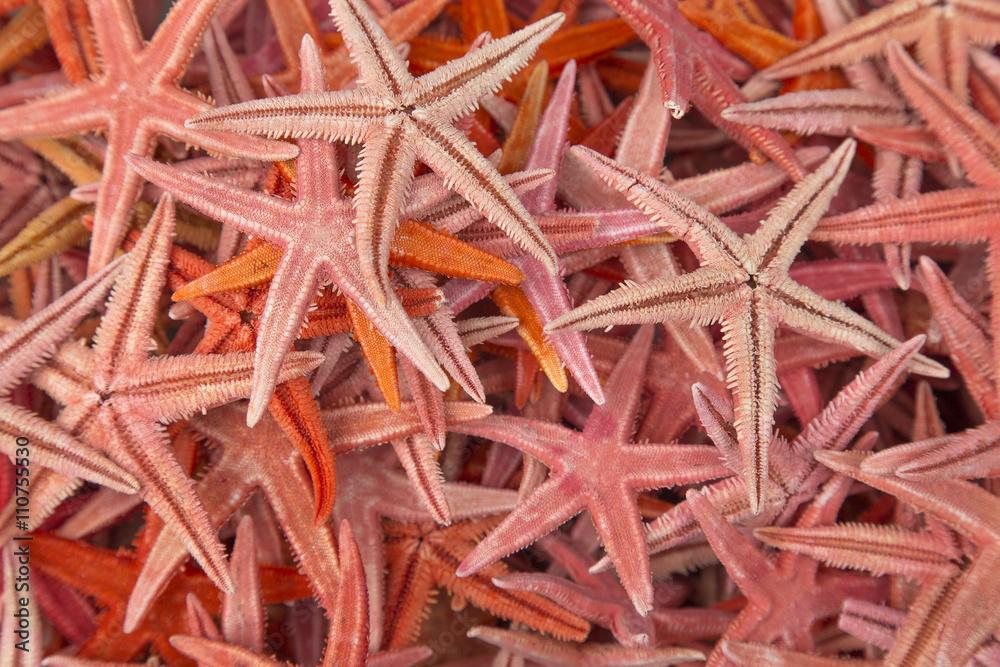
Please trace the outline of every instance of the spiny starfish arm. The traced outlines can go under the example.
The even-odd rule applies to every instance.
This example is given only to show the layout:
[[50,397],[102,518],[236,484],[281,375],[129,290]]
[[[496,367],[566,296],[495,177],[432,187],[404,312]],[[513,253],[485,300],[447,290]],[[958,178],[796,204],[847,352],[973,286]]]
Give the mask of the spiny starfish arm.
[[247,415],[247,425],[252,426],[260,419],[278,383],[283,361],[299,333],[308,308],[314,297],[322,266],[312,257],[300,251],[293,245],[289,245],[271,282],[267,301],[260,319],[254,355],[252,389]]
[[389,115],[396,109],[388,102],[365,88],[347,91],[325,92],[310,92],[245,102],[215,109],[208,109],[185,122],[185,127],[200,130],[218,130],[265,136],[273,139],[282,138],[338,140],[354,144],[359,143]]
[[937,657],[938,664],[966,664],[983,642],[990,638],[1000,623],[1000,607],[996,604],[1000,597],[1000,584],[995,575],[1000,564],[1000,549],[995,543],[989,547],[981,549],[976,555],[965,574],[962,584],[955,593],[951,607],[942,623],[940,647]]
[[855,126],[875,127],[907,125],[909,117],[904,104],[896,98],[885,94],[853,89],[807,91],[787,93],[774,98],[730,106],[722,112],[722,117],[730,121],[807,135],[818,133],[840,135],[845,135]]
[[974,188],[960,188],[951,190],[927,193],[903,200],[876,204],[826,218],[817,225],[810,239],[841,244],[860,244],[924,242],[941,243],[977,242],[989,239],[995,232],[993,222],[1000,209],[1000,189]]
[[347,305],[355,340],[358,344],[373,376],[376,384],[386,403],[392,410],[400,406],[400,391],[397,366],[396,353],[386,337],[373,327],[372,323],[357,306],[348,300]]
[[769,477],[768,450],[772,435],[773,417],[778,392],[774,351],[774,337],[776,324],[765,302],[753,294],[747,304],[730,312],[723,321],[723,351],[727,367],[727,382],[734,396],[734,424],[738,440],[742,469],[742,475],[747,491],[751,510],[756,514],[760,513],[767,499],[767,489]]
[[794,651],[783,650],[774,646],[741,642],[730,640],[722,640],[722,651],[728,659],[741,666],[764,665],[771,667],[877,667],[883,663],[879,661],[867,660],[845,660],[838,657],[830,657]]
[[570,151],[600,177],[604,182],[624,194],[632,204],[689,244],[702,261],[722,264],[736,268],[742,266],[742,243],[738,236],[715,216],[672,190],[656,179],[623,166],[611,159],[585,148],[575,147]]
[[846,449],[852,440],[873,415],[876,409],[890,397],[898,386],[911,360],[924,343],[926,337],[922,335],[913,338],[887,353],[873,365],[862,372],[830,401],[819,415],[812,419],[791,444],[795,451],[805,454],[822,449],[837,451]]
[[173,454],[169,439],[163,427],[154,422],[112,409],[102,419],[105,433],[110,442],[108,447],[114,458],[133,471],[142,486],[142,494],[148,504],[181,539],[187,549],[214,583],[225,592],[233,591],[233,583],[226,561],[224,549],[216,536],[216,531],[196,491],[194,481],[189,477]]
[[261,604],[261,586],[259,566],[256,551],[257,547],[252,518],[245,515],[238,526],[230,561],[230,568],[234,583],[235,593],[224,596],[221,620],[222,633],[228,641],[247,647],[259,652],[263,650],[264,642],[264,610]]
[[202,49],[207,61],[209,84],[216,106],[224,106],[254,99],[255,95],[223,28],[217,19],[213,19],[204,35]]
[[520,269],[505,261],[443,232],[435,230],[432,226],[413,220],[401,220],[391,243],[390,263],[398,265],[421,269],[452,277],[486,281],[512,285],[520,284],[524,277]]
[[773,79],[781,79],[835,66],[852,64],[880,52],[887,41],[892,39],[911,44],[921,38],[926,28],[926,22],[934,11],[935,0],[903,0],[873,11],[822,37],[815,42],[781,60],[763,71],[763,75]]
[[[173,421],[243,398],[250,394],[252,384],[251,377],[256,368],[251,353],[230,353],[226,354],[164,356],[146,361],[128,382],[122,382],[120,399],[122,403],[143,414],[151,415],[160,420]],[[277,382],[283,382],[306,375],[321,363],[323,356],[315,352],[291,352],[284,357],[277,374]]]
[[947,157],[938,136],[921,125],[909,125],[900,127],[880,127],[870,128],[862,126],[854,127],[852,131],[853,136],[860,141],[871,144],[876,147],[895,152],[905,156],[929,163],[946,161]]
[[202,665],[209,667],[220,667],[237,664],[247,667],[287,667],[287,663],[279,662],[266,657],[248,648],[219,639],[214,639],[185,635],[174,635],[169,638],[170,645],[182,654]]
[[435,522],[441,525],[450,525],[452,521],[451,510],[444,489],[445,480],[437,459],[435,443],[422,432],[414,435],[392,441],[392,446],[405,472],[413,487],[413,491]]
[[[534,141],[529,152],[525,170],[545,169],[554,171],[558,170],[566,145],[566,135],[576,79],[576,61],[570,61],[563,69],[539,123]],[[522,196],[522,201],[529,210],[537,212],[555,210],[555,200],[558,183],[554,177],[532,192]]]
[[[402,403],[399,410],[393,410],[384,404],[373,403],[325,409],[321,415],[329,434],[331,446],[336,453],[343,453],[356,449],[404,438],[419,432],[422,427],[414,402],[408,401]],[[444,414],[449,430],[454,430],[461,422],[478,420],[492,413],[492,407],[469,402],[444,401]]]
[[4,401],[0,405],[0,430],[5,436],[0,449],[12,462],[18,459],[18,441],[23,437],[30,441],[32,462],[70,477],[77,477],[123,493],[136,493],[140,486],[133,476],[60,427],[25,409]]
[[75,287],[50,305],[5,332],[0,341],[0,395],[7,393],[23,380],[39,364],[54,353],[57,347],[72,331],[82,318],[102,302],[118,277],[124,263],[123,259],[114,262]]
[[992,421],[978,428],[926,442],[931,447],[916,451],[906,460],[900,461],[894,472],[901,477],[915,479],[974,479],[984,476],[984,471],[996,471],[1000,466],[1000,422]]
[[400,365],[410,393],[416,407],[425,434],[436,451],[444,450],[447,427],[444,412],[444,394],[436,389],[433,385],[416,370],[411,363],[404,359]]
[[531,544],[554,530],[584,509],[585,500],[580,496],[580,481],[573,476],[552,476],[525,499],[520,501],[510,514],[469,553],[456,570],[457,577],[468,576],[501,559]]
[[400,118],[387,121],[385,127],[374,130],[363,144],[358,161],[358,186],[354,201],[355,217],[354,224],[358,259],[368,290],[384,304],[392,288],[388,276],[389,257],[400,215],[412,178],[417,155],[414,146],[412,125]]
[[729,476],[732,471],[721,463],[719,452],[713,446],[652,444],[627,444],[622,460],[631,462],[628,474],[623,475],[630,487],[640,489],[653,489],[697,483],[711,479]]
[[469,631],[468,636],[491,644],[533,661],[552,664],[571,665],[582,667],[642,667],[671,665],[704,659],[704,655],[697,650],[682,648],[642,648],[626,647],[615,644],[593,643],[581,644],[564,642],[531,633],[483,626],[476,626]]
[[569,611],[582,617],[595,624],[610,628],[612,623],[613,606],[596,597],[591,589],[576,582],[554,575],[542,573],[515,573],[493,579],[494,585],[501,589],[527,592],[543,596]]
[[343,37],[352,62],[357,69],[362,86],[401,103],[410,102],[406,97],[412,91],[413,79],[407,70],[406,64],[366,3],[356,0],[330,0],[331,14],[338,30]]
[[479,317],[464,319],[457,324],[457,331],[461,339],[462,344],[467,348],[471,348],[496,338],[516,328],[518,321],[517,317],[495,316]]
[[42,138],[67,136],[81,133],[106,126],[108,118],[104,110],[105,94],[96,84],[84,83],[36,100],[0,111],[0,139],[9,140],[20,138]]
[[512,188],[485,157],[454,127],[432,120],[417,120],[415,124],[420,136],[418,147],[419,158],[443,177],[446,186],[462,196],[488,220],[500,228],[522,249],[543,263],[552,273],[556,272],[557,258],[550,245]]
[[[99,364],[99,371],[105,375],[104,381],[117,374],[124,367],[147,359],[150,347],[150,338],[157,314],[156,309],[165,281],[171,242],[174,230],[175,214],[172,197],[164,195],[143,233],[126,260],[115,282],[108,304],[108,311],[102,319],[95,336],[94,351]],[[91,261],[95,254],[92,250]]]
[[1000,187],[1000,136],[993,124],[958,100],[951,92],[920,69],[897,43],[888,46],[888,62],[903,92],[946,147],[953,151],[973,182],[984,187]]
[[[560,392],[565,392],[568,388],[568,379],[561,359],[553,344],[545,335],[543,322],[541,316],[535,309],[525,293],[519,287],[499,286],[492,292],[492,298],[503,315],[518,317],[519,323],[516,332],[527,346],[528,351],[518,350],[517,354],[530,354],[541,368],[552,385]],[[533,378],[536,368],[532,367],[529,375]],[[519,363],[518,368],[521,372],[525,367]]]
[[216,178],[180,169],[133,154],[127,157],[128,164],[144,179],[162,188],[182,202],[209,217],[225,224],[234,226],[246,233],[266,239],[284,242],[298,231],[294,204],[283,199],[261,192],[256,192],[234,187]]
[[888,606],[855,599],[848,599],[844,601],[837,625],[842,630],[862,640],[886,651],[890,650],[893,645],[897,628],[904,622],[906,612],[892,608]]
[[335,612],[331,621],[328,643],[323,660],[323,665],[361,665],[365,663],[368,652],[369,622],[368,596],[364,570],[360,550],[353,537],[350,525],[346,520],[341,522],[338,534],[338,556],[341,564],[340,575],[335,602]]
[[589,329],[620,324],[657,323],[669,320],[692,320],[701,324],[709,324],[718,321],[729,309],[746,300],[748,294],[741,281],[729,272],[711,267],[706,267],[676,277],[668,276],[641,284],[628,284],[587,302],[550,322],[546,327],[546,331],[559,331],[563,329]]
[[614,157],[620,164],[652,176],[658,176],[663,167],[663,158],[671,126],[671,115],[663,104],[662,92],[655,64],[651,63],[646,66],[635,103],[623,130]]
[[721,455],[723,461],[730,470],[739,472],[739,465],[738,437],[732,422],[734,418],[732,404],[728,397],[701,383],[695,383],[691,388],[692,400],[702,426]]
[[478,106],[478,100],[485,95],[495,92],[531,59],[541,43],[548,39],[564,21],[565,15],[557,12],[507,36],[497,39],[454,60],[417,79],[413,88],[413,100],[421,113],[444,122],[451,122]]
[[143,56],[156,64],[156,74],[155,80],[167,83],[177,83],[186,69],[211,18],[220,4],[224,4],[224,0],[182,0],[174,5],[160,24],[144,51]]
[[993,358],[993,337],[987,320],[960,296],[955,288],[933,261],[925,256],[920,259],[918,274],[926,296],[931,305],[934,318],[942,333],[950,356],[966,383],[969,392],[987,418],[1000,417],[1000,404],[997,399]]
[[614,367],[605,384],[609,399],[605,404],[596,406],[588,417],[584,431],[585,436],[597,440],[609,439],[620,442],[628,442],[632,435],[639,407],[643,383],[634,381],[645,374],[652,346],[654,331],[652,326],[644,325],[634,334],[628,347]]
[[846,568],[870,572],[876,576],[891,574],[922,580],[940,575],[954,567],[959,554],[936,536],[927,532],[913,532],[894,526],[849,523],[808,528],[759,528],[754,531],[755,537],[767,544],[785,551],[808,556],[835,568]]
[[758,272],[780,276],[785,275],[812,230],[826,211],[844,179],[854,156],[856,143],[848,138],[812,174],[800,181],[779,203],[761,223],[759,231],[753,234],[747,243],[750,262]]
[[[897,346],[899,342],[841,303],[824,300],[810,290],[789,280],[785,280],[768,290],[769,297],[781,322],[793,329],[827,341],[848,345],[870,356],[882,355]],[[929,377],[948,377],[948,370],[936,362],[918,353],[912,358],[911,367],[913,371]]]
[[866,454],[857,452],[839,452],[819,451],[813,455],[825,466],[885,492],[890,493],[941,520],[974,540],[986,542],[995,539],[997,534],[995,510],[1000,507],[995,497],[977,486],[966,482],[946,480],[930,480],[912,481],[894,475],[868,472],[865,466]]
[[563,457],[572,456],[576,445],[572,440],[573,432],[556,423],[505,415],[489,415],[482,418],[453,425],[449,430],[506,444],[551,465]]

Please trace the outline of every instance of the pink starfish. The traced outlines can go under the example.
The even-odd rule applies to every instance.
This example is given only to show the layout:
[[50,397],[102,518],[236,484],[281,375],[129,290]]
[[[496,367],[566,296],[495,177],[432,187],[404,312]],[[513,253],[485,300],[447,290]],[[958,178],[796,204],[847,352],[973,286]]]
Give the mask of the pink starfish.
[[355,204],[355,237],[362,274],[372,295],[384,303],[392,293],[387,271],[390,246],[417,159],[427,164],[486,217],[514,238],[518,245],[554,271],[557,259],[532,218],[499,173],[452,124],[476,106],[480,97],[495,90],[528,61],[537,48],[562,23],[563,14],[555,14],[502,39],[498,39],[416,80],[408,73],[407,66],[366,5],[358,0],[335,0],[331,2],[334,19],[361,77],[359,89],[324,93],[311,92],[235,105],[200,115],[189,121],[189,126],[271,136],[311,137],[364,144],[359,160],[359,180]]
[[453,428],[458,432],[503,442],[542,461],[551,471],[549,479],[528,496],[470,553],[457,570],[459,576],[470,574],[537,540],[586,508],[636,610],[644,616],[652,609],[653,591],[648,559],[642,556],[645,552],[642,522],[635,506],[635,496],[642,490],[696,482],[727,474],[712,447],[685,445],[642,445],[629,443],[639,405],[641,385],[633,379],[644,371],[652,343],[652,328],[644,327],[637,333],[606,383],[611,402],[594,408],[582,433],[552,423],[507,416],[492,416]]
[[[849,345],[869,355],[883,354],[899,342],[842,304],[826,300],[788,278],[788,270],[803,243],[829,204],[846,174],[854,149],[853,141],[847,141],[779,203],[754,235],[741,238],[710,213],[673,192],[660,183],[592,152],[582,153],[598,173],[644,211],[687,242],[703,262],[699,270],[676,277],[666,277],[641,285],[627,285],[589,302],[549,325],[548,329],[586,328],[672,319],[722,323],[728,380],[735,394],[735,416],[745,482],[752,510],[758,513],[766,500],[767,457],[777,393],[773,351],[775,330],[780,323],[814,337]],[[913,361],[921,372],[934,376],[948,375],[945,368],[919,355]]]
[[145,43],[138,27],[131,0],[108,0],[88,3],[104,70],[97,78],[79,83],[64,91],[0,112],[0,139],[61,136],[97,130],[108,130],[108,143],[97,204],[88,270],[91,274],[109,262],[127,231],[131,209],[139,194],[142,179],[124,162],[128,153],[151,155],[159,134],[215,152],[263,160],[285,160],[297,155],[294,145],[185,128],[185,120],[211,107],[206,101],[180,87],[179,82],[209,20],[222,0],[181,0],[172,9],[150,41]]

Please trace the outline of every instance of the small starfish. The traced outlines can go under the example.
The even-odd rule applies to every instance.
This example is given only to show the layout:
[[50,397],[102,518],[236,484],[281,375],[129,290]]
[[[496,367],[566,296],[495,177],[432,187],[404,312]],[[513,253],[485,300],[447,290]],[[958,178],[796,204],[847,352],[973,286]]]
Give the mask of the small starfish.
[[910,481],[892,474],[885,457],[867,460],[865,454],[821,452],[816,457],[827,467],[892,495],[939,520],[976,544],[976,552],[957,569],[955,576],[943,578],[936,587],[937,592],[919,612],[925,620],[917,624],[923,628],[928,621],[941,630],[938,638],[936,629],[926,640],[930,643],[927,649],[937,664],[964,664],[987,638],[995,632],[1000,622],[996,601],[1000,595],[993,576],[1000,558],[1000,527],[996,526],[1000,503],[994,495],[974,484],[962,481],[932,480]]
[[540,460],[552,470],[549,479],[521,502],[516,509],[467,556],[457,572],[465,577],[536,541],[586,507],[636,609],[643,616],[652,608],[653,590],[640,517],[635,505],[635,496],[642,490],[702,481],[727,474],[712,447],[685,445],[642,445],[628,443],[639,406],[641,384],[632,380],[645,369],[654,332],[648,326],[638,332],[607,381],[607,394],[613,400],[593,409],[582,434],[557,424],[514,417],[490,417],[454,427],[455,431],[502,442]]
[[400,209],[413,176],[413,167],[418,158],[444,177],[449,186],[468,200],[489,220],[503,229],[525,250],[555,270],[555,255],[521,202],[488,161],[453,126],[454,121],[475,107],[480,96],[494,91],[529,59],[536,49],[562,22],[562,15],[554,15],[508,37],[497,40],[417,80],[407,72],[406,65],[365,4],[355,0],[331,0],[332,13],[360,75],[362,86],[354,91],[314,92],[251,102],[196,116],[187,125],[197,128],[231,130],[247,134],[317,137],[328,141],[365,142],[359,159],[359,180],[355,204],[355,237],[361,270],[371,294],[384,304],[391,297],[387,268],[389,252]]
[[962,100],[966,100],[970,48],[971,44],[990,45],[1000,42],[1000,11],[990,0],[902,0],[876,9],[838,29],[764,70],[763,75],[777,80],[821,69],[847,65],[881,54],[889,43],[896,40],[908,45],[915,44],[922,61],[937,80],[944,83]]
[[402,523],[386,522],[384,526],[387,569],[387,609],[384,634],[386,647],[397,648],[413,643],[419,635],[428,606],[434,598],[433,592],[438,586],[447,589],[454,607],[467,602],[496,616],[562,639],[584,640],[590,628],[587,622],[555,601],[551,601],[535,593],[509,589],[494,584],[494,578],[507,576],[510,571],[503,563],[496,563],[471,577],[455,577],[455,569],[481,537],[498,523],[498,517],[489,517],[441,527],[432,522]]
[[[57,423],[108,455],[138,478],[145,498],[181,536],[210,577],[226,591],[231,585],[222,550],[194,489],[194,482],[181,470],[171,451],[162,424],[245,396],[250,387],[251,359],[249,354],[149,357],[148,345],[163,284],[174,220],[173,201],[163,198],[116,281],[92,349],[78,345],[64,351],[52,364],[36,372],[36,384],[64,406]],[[319,362],[313,353],[294,353],[281,373],[282,381],[307,372]]]
[[[640,209],[688,242],[702,261],[701,269],[676,277],[665,277],[643,285],[628,285],[589,302],[549,325],[552,330],[683,319],[704,323],[722,321],[728,380],[735,393],[737,431],[746,486],[753,512],[758,513],[766,500],[767,454],[777,393],[773,352],[775,327],[780,323],[815,337],[849,345],[869,355],[883,354],[899,342],[841,304],[826,300],[788,278],[788,269],[811,230],[830,203],[845,175],[854,151],[854,143],[849,139],[780,203],[752,236],[741,238],[706,210],[667,189],[663,184],[591,152],[580,153],[608,183],[618,188]],[[948,375],[945,368],[919,355],[913,361],[919,372],[939,377]]]
[[91,3],[89,7],[103,66],[99,78],[80,82],[63,92],[0,112],[0,139],[60,136],[107,128],[109,141],[95,214],[96,223],[87,270],[92,273],[109,262],[127,230],[129,213],[139,194],[142,179],[124,163],[129,152],[151,155],[156,135],[163,134],[210,151],[271,161],[295,157],[295,147],[278,142],[187,129],[184,120],[210,107],[207,102],[180,87],[179,82],[209,20],[221,0],[184,0],[176,4],[148,44],[144,44],[130,0],[110,0]]

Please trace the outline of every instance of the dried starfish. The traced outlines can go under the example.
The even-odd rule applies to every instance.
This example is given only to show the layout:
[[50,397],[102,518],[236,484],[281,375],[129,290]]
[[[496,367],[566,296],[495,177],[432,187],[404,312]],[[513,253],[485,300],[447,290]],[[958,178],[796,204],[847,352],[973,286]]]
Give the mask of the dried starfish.
[[151,155],[156,135],[164,135],[212,151],[243,157],[271,160],[289,159],[297,153],[294,146],[272,141],[188,129],[184,124],[187,118],[209,108],[210,104],[179,86],[179,81],[209,19],[221,0],[185,0],[175,5],[152,39],[146,44],[139,32],[131,0],[112,0],[91,3],[89,7],[103,67],[98,78],[81,82],[62,92],[0,112],[0,139],[61,136],[107,128],[109,143],[95,213],[96,222],[87,269],[92,273],[109,262],[127,230],[129,214],[139,194],[142,179],[125,164],[127,153]]
[[480,96],[496,90],[504,79],[516,72],[562,21],[562,15],[554,15],[514,34],[491,43],[416,80],[407,72],[406,65],[366,5],[356,0],[332,0],[333,15],[363,82],[357,90],[326,93],[312,92],[241,104],[197,116],[187,123],[191,127],[276,136],[302,136],[364,144],[359,161],[359,180],[356,197],[355,236],[362,275],[372,296],[386,304],[391,290],[387,269],[390,247],[403,199],[411,181],[415,162],[419,159],[445,178],[446,184],[466,198],[492,222],[509,234],[523,248],[555,271],[555,256],[528,212],[496,171],[453,126],[454,121],[475,107]]
[[[635,205],[689,243],[702,261],[701,269],[675,278],[667,277],[642,285],[627,285],[583,305],[549,325],[552,330],[681,319],[705,323],[722,321],[729,382],[735,393],[736,425],[746,487],[752,510],[759,513],[765,502],[768,475],[767,456],[777,392],[773,357],[774,331],[778,322],[814,337],[849,345],[869,355],[883,354],[899,342],[841,304],[828,301],[790,279],[787,272],[802,244],[829,204],[844,177],[854,151],[853,141],[848,140],[780,203],[752,236],[741,238],[708,212],[666,188],[663,184],[591,152],[580,153],[602,177],[625,194]],[[920,372],[934,376],[946,376],[947,370],[925,357],[916,356],[913,363]]]

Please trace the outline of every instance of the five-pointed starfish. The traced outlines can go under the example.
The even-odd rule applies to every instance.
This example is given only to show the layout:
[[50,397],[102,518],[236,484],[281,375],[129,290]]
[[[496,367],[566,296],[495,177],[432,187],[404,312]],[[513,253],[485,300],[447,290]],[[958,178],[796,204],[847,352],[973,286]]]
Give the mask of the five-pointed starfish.
[[[180,536],[210,577],[228,591],[230,582],[221,546],[194,491],[193,481],[185,474],[172,454],[162,424],[245,396],[249,389],[251,354],[149,357],[149,343],[166,274],[174,217],[173,202],[165,196],[127,260],[115,284],[92,349],[77,344],[59,354],[51,364],[36,373],[36,383],[65,407],[59,415],[59,424],[105,453],[139,479],[144,497]],[[288,359],[280,375],[282,381],[309,371],[318,363],[317,354],[296,353]]]
[[87,271],[92,272],[110,262],[127,229],[129,215],[141,188],[141,178],[126,165],[125,158],[128,153],[151,155],[156,135],[163,135],[216,152],[257,159],[278,160],[296,156],[294,145],[185,128],[186,119],[209,108],[209,103],[178,86],[180,80],[208,22],[221,0],[183,0],[175,5],[150,42],[144,44],[130,0],[109,0],[88,5],[103,66],[99,77],[76,84],[65,91],[0,112],[0,138],[52,137],[103,129],[108,131],[108,143],[95,215],[95,227]]
[[457,573],[466,577],[547,534],[584,509],[588,510],[599,535],[637,611],[644,616],[652,607],[654,594],[641,521],[635,502],[639,491],[705,480],[728,474],[711,446],[630,444],[642,388],[633,378],[645,370],[654,331],[649,326],[639,331],[606,382],[609,403],[594,408],[581,434],[558,424],[507,416],[493,416],[457,426],[452,430],[502,442],[536,458],[551,469],[550,478],[527,497],[464,560]]
[[[815,337],[848,345],[870,355],[879,355],[896,346],[899,342],[842,304],[828,301],[789,278],[788,271],[802,244],[829,204],[845,176],[854,152],[854,142],[848,140],[783,199],[752,236],[741,238],[710,213],[656,181],[589,151],[580,153],[605,180],[628,197],[630,201],[690,245],[703,264],[698,270],[675,278],[667,276],[643,285],[627,285],[589,302],[549,325],[552,330],[681,319],[705,323],[722,321],[729,384],[735,393],[735,416],[743,473],[753,512],[759,512],[765,502],[768,475],[767,456],[777,392],[773,351],[775,329],[779,323]],[[918,371],[933,376],[947,376],[946,369],[920,355],[913,360]]]
[[555,256],[531,216],[496,170],[452,124],[477,105],[479,97],[497,90],[503,81],[519,69],[563,20],[559,13],[504,38],[499,39],[418,79],[411,77],[404,62],[366,5],[358,0],[331,0],[332,13],[363,83],[357,90],[323,93],[315,91],[235,105],[196,116],[188,126],[270,136],[313,137],[363,144],[359,162],[359,181],[354,204],[356,215],[354,231],[360,266],[370,294],[383,304],[392,297],[387,268],[390,247],[400,211],[418,159],[443,176],[450,187],[468,199],[486,218],[503,229],[523,248],[555,271]]

